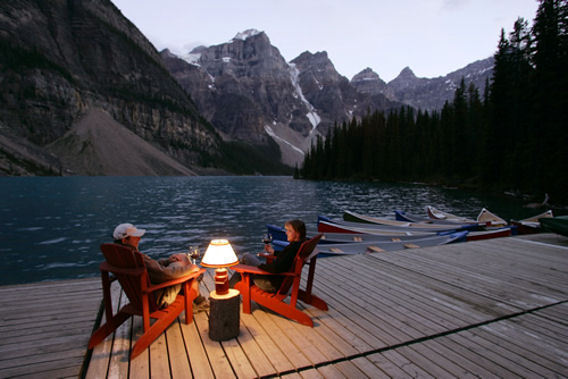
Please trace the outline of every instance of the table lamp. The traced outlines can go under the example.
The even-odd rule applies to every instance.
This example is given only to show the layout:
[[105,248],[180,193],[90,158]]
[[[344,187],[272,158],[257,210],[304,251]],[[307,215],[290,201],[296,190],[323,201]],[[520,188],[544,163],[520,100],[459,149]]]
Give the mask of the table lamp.
[[229,293],[228,274],[227,267],[233,266],[239,263],[238,259],[228,240],[224,239],[216,239],[211,241],[201,261],[202,266],[216,269],[215,274],[215,290],[218,295],[223,295]]

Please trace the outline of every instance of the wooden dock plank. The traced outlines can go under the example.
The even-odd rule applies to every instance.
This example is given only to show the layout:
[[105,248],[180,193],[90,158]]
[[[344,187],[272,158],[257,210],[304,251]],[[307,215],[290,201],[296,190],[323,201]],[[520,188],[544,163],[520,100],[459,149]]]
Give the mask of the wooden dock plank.
[[166,338],[166,334],[162,333],[149,347],[150,363],[150,377],[159,378],[164,378],[171,377],[167,348]]
[[[375,292],[377,287],[384,288],[373,277],[367,276],[367,281],[359,280],[368,273],[359,269],[360,274],[358,277],[359,288],[368,306],[373,305],[384,312],[387,318],[395,318],[405,317],[404,323],[412,325],[423,333],[434,334],[448,329],[448,323],[442,318],[436,317],[425,311],[421,302],[416,301],[414,297],[406,297],[399,293],[391,295],[391,291],[382,291],[379,296],[369,296]],[[350,276],[345,271],[337,269],[333,274],[346,280],[350,280]],[[455,328],[456,324],[452,324],[451,328]]]
[[[358,266],[356,266],[357,272],[371,279],[374,286],[380,288],[388,289],[388,291],[382,291],[381,296],[393,301],[402,306],[408,306],[409,301],[412,300],[413,309],[427,316],[433,321],[442,325],[446,328],[452,329],[463,325],[467,325],[467,321],[459,319],[464,318],[462,313],[458,312],[452,307],[444,307],[440,306],[436,299],[441,294],[430,291],[423,286],[417,286],[414,281],[402,280],[397,276],[393,275],[387,276],[382,275],[378,276],[362,261],[357,261]],[[342,261],[338,261],[338,267]],[[378,263],[374,260],[373,264]]]
[[[184,345],[188,355],[192,373],[195,378],[215,378],[205,349],[200,336],[194,317],[194,320],[191,324],[187,325],[178,318],[184,341]],[[182,316],[183,319],[186,316]]]
[[317,368],[318,373],[324,378],[335,379],[344,378],[348,378],[334,365],[329,365]]
[[[238,337],[238,342],[257,375],[261,377],[271,375],[277,370],[272,364],[269,354],[264,349],[259,346],[259,342],[260,342],[278,356],[283,356],[283,353],[277,349],[276,345],[271,344],[265,338],[258,342],[245,323],[245,318],[249,321],[248,325],[252,327],[251,325],[255,324],[254,317],[248,314],[245,315],[241,313],[241,320],[240,333]],[[257,331],[256,333],[257,337],[259,334]]]
[[[150,349],[147,349],[140,354],[140,355],[130,362],[129,377],[135,379],[145,379],[150,378]],[[142,317],[134,317],[132,323],[133,330],[132,335],[132,340],[135,341],[143,334],[143,321]]]
[[475,360],[482,356],[485,362],[491,362],[491,366],[486,367],[491,367],[491,371],[498,371],[500,376],[508,377],[512,376],[531,377],[535,375],[535,373],[511,361],[496,354],[490,353],[488,349],[488,345],[482,341],[474,341],[470,340],[468,332],[460,333],[449,336],[450,340],[459,344],[466,348],[468,352],[468,356]]
[[[414,352],[420,354],[421,358],[418,359],[422,361],[422,360],[427,359],[428,362],[434,363],[438,366],[442,368],[446,371],[452,376],[462,378],[471,377],[475,377],[471,372],[455,363],[450,359],[441,353],[437,350],[432,349],[431,346],[427,346],[427,344],[413,344],[407,347],[408,351]],[[410,355],[406,354],[405,355],[415,361],[415,358]],[[427,371],[432,372],[428,368]],[[443,375],[446,376],[447,374]]]
[[[284,352],[280,348],[278,344],[268,336],[271,331],[266,331],[254,316],[250,314],[241,313],[241,319],[248,332],[248,336],[256,341],[260,350],[266,359],[274,369],[276,373],[280,373],[291,370],[295,367]],[[262,354],[251,355],[250,358],[258,372],[265,372],[265,367],[256,367],[262,363],[258,362],[263,359]]]
[[[455,343],[450,342],[448,338],[444,337],[428,340],[421,344],[416,344],[411,347],[417,349],[421,347],[440,354],[445,358],[449,360],[454,364],[462,367],[465,373],[471,373],[476,376],[484,378],[498,378],[499,376],[485,368],[482,362],[478,364],[478,360],[469,359],[471,358],[464,355],[464,350],[466,349]],[[445,343],[441,343],[441,341],[445,341]]]
[[[113,353],[110,359],[108,377],[127,377],[129,368],[128,361],[130,356],[132,323],[132,318],[130,318],[117,328],[114,334],[113,348]],[[121,307],[129,303],[128,299],[124,292],[120,292],[120,307]]]
[[[111,358],[113,341],[114,335],[112,334],[108,336],[92,350],[92,354],[90,360],[88,369],[86,373],[86,379],[92,379],[106,377],[108,373],[109,363]],[[113,314],[117,313],[120,306],[120,299],[121,289],[117,282],[111,284],[111,294]],[[106,314],[101,307],[102,315],[100,323],[97,327],[104,324],[106,321]],[[101,306],[102,308],[102,301]]]
[[221,377],[225,378],[236,377],[230,363],[227,358],[227,356],[220,343],[210,340],[208,334],[208,320],[206,312],[201,312],[194,315],[194,322],[196,323],[200,336],[202,342],[208,357],[211,366],[216,377]]
[[[305,379],[320,379],[325,377],[315,369],[308,369],[310,370],[305,370],[300,373],[301,377]],[[293,374],[291,374],[291,376],[296,376]]]
[[358,378],[366,376],[366,374],[362,371],[361,371],[357,365],[350,361],[344,361],[334,364],[334,367],[338,369],[346,378]]
[[302,348],[298,348],[286,333],[281,329],[270,315],[269,316],[270,311],[266,311],[257,307],[252,309],[252,314],[270,337],[274,343],[276,345],[284,352],[288,360],[293,364],[296,369],[313,366],[312,362],[306,355],[306,351]]
[[396,350],[390,350],[382,353],[383,357],[390,361],[395,365],[401,370],[409,375],[413,377],[430,378],[434,377],[428,373],[415,363],[410,361]]
[[313,332],[310,328],[296,323],[272,312],[266,312],[266,315],[272,320],[274,325],[284,334],[285,334],[295,347],[293,349],[298,349],[301,345],[301,350],[309,362],[306,366],[313,366],[327,361],[328,360],[324,352],[314,341]]
[[366,357],[361,357],[350,360],[352,363],[358,367],[361,372],[367,377],[372,378],[382,379],[391,378],[388,375]]
[[409,340],[423,336],[423,333],[407,323],[407,320],[403,320],[389,316],[382,310],[375,307],[369,307],[366,299],[362,296],[353,296],[353,293],[348,289],[343,288],[345,282],[339,278],[334,278],[325,283],[317,282],[318,287],[326,294],[325,299],[338,309],[342,309],[350,314],[349,318],[356,319],[358,324],[368,326],[371,333],[376,336],[379,336],[388,343],[397,343]]
[[503,352],[508,356],[512,355],[521,357],[529,362],[533,362],[539,366],[536,371],[543,374],[545,376],[554,376],[563,374],[565,367],[557,363],[554,359],[549,359],[549,354],[543,354],[540,349],[535,349],[531,346],[514,344],[518,340],[504,338],[491,332],[482,327],[471,331],[473,334],[490,342],[496,347],[500,347]]
[[432,360],[433,356],[425,356],[409,346],[398,348],[395,351],[411,362],[415,365],[419,367],[430,375],[437,378],[444,377],[449,377],[453,375],[449,370],[450,369],[446,366],[439,365],[439,361],[433,359]]
[[[166,331],[167,350],[171,371],[171,376],[179,378],[185,377],[186,378],[192,377],[191,369],[183,338],[179,321],[179,317]],[[184,315],[182,319],[186,319]]]
[[227,356],[227,358],[231,363],[231,365],[237,377],[242,378],[251,378],[259,376],[255,371],[251,363],[247,357],[245,353],[239,344],[236,338],[221,342]]

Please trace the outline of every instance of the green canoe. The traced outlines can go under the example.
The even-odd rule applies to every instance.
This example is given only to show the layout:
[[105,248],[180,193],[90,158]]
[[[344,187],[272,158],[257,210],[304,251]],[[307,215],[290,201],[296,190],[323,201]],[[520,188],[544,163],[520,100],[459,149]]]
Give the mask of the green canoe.
[[566,236],[568,236],[568,215],[563,216],[559,216],[551,218],[542,218],[538,220],[544,230],[552,232]]

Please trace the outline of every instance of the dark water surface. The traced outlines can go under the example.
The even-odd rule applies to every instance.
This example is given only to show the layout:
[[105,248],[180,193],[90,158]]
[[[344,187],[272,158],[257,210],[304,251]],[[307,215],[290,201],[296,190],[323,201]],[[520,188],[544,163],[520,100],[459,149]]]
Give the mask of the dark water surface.
[[340,218],[345,209],[367,214],[392,217],[395,208],[424,216],[424,206],[430,205],[456,214],[475,218],[483,206],[506,219],[532,216],[539,211],[523,209],[517,200],[500,197],[486,197],[461,191],[418,185],[300,181],[287,177],[38,177],[8,178],[0,178],[0,285],[23,283],[48,280],[98,276],[98,265],[102,258],[98,248],[101,243],[110,242],[113,229],[118,223],[129,222],[148,230],[139,247],[142,251],[156,258],[166,256],[173,252],[187,251],[189,245],[199,245],[203,250],[212,238],[228,238],[237,251],[260,251],[262,247],[261,239],[267,223],[283,225],[284,221],[294,218],[302,218],[310,230],[315,230],[318,213]]

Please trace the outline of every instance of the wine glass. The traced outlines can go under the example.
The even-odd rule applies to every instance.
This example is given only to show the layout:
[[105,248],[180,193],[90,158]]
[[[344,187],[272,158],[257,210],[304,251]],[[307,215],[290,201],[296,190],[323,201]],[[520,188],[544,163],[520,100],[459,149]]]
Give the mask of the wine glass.
[[198,259],[202,258],[198,247],[194,246],[189,246],[189,255],[191,258],[193,264],[197,264]]
[[273,239],[271,234],[269,233],[268,233],[263,236],[263,243],[267,245],[271,243]]

